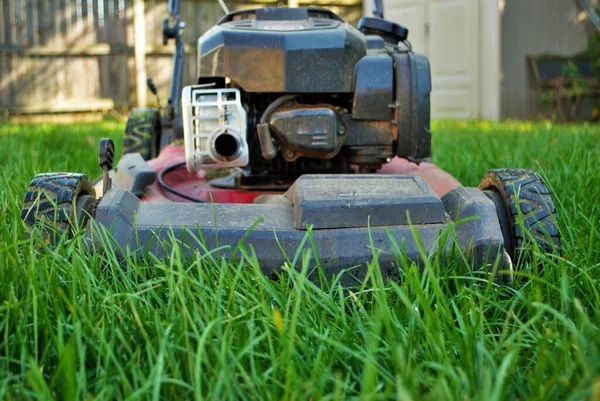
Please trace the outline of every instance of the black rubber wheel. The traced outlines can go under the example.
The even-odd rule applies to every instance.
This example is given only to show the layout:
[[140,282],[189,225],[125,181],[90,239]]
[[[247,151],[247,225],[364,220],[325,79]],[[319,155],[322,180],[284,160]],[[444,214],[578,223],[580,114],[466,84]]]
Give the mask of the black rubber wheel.
[[133,109],[129,114],[126,126],[123,142],[123,154],[134,153],[140,153],[144,160],[149,160],[156,157],[159,151],[161,132],[160,112],[156,109],[150,108],[140,108],[138,109]]
[[547,253],[561,253],[560,235],[557,226],[557,220],[556,209],[550,191],[539,174],[532,170],[522,169],[500,169],[487,171],[478,186],[495,202],[505,241],[505,248],[515,264],[519,260],[528,260],[531,256],[533,240],[540,249]]
[[95,192],[92,184],[86,175],[73,173],[47,173],[37,175],[31,182],[29,188],[24,197],[24,203],[21,213],[21,219],[29,230],[38,225],[42,227],[44,239],[50,243],[56,243],[62,235],[71,236],[74,229],[87,223],[88,218],[94,216],[97,203],[95,197]]

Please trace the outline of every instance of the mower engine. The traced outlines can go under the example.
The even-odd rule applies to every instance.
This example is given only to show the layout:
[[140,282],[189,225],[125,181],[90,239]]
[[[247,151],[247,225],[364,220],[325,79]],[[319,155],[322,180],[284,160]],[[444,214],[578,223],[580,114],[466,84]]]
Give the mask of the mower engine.
[[431,137],[429,127],[431,86],[429,62],[425,56],[412,52],[406,40],[408,31],[400,25],[377,18],[362,18],[357,30],[329,10],[309,8],[268,8],[230,13],[198,40],[198,84],[185,87],[182,94],[182,111],[187,167],[191,173],[209,167],[244,167],[245,173],[239,176],[237,187],[280,186],[285,188],[303,173],[350,173],[356,165],[361,172],[373,172],[396,156],[418,161],[431,156]]

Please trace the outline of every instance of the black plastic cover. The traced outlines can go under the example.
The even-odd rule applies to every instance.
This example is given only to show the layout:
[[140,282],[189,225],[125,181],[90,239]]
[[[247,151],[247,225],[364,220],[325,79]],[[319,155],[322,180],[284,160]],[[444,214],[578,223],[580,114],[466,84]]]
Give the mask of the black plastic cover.
[[396,89],[395,118],[398,128],[398,135],[397,156],[415,160],[421,160],[431,156],[430,106],[431,79],[429,61],[423,54],[407,52],[409,53],[396,53],[392,54],[396,67]]
[[289,21],[294,20],[305,20],[309,18],[330,19],[343,22],[343,19],[333,12],[327,9],[310,7],[306,8],[292,8],[280,7],[278,8],[267,8],[233,11],[223,17],[216,25],[220,25],[231,21],[248,20],[261,20],[280,21],[285,20]]
[[355,70],[355,80],[354,97],[352,113],[352,118],[361,120],[392,120],[392,110],[389,106],[394,102],[394,79],[393,62],[390,56],[386,54],[384,55],[370,56],[363,57],[356,65]]
[[366,34],[375,34],[380,36],[390,42],[395,44],[401,41],[405,41],[408,36],[408,29],[401,25],[384,19],[373,17],[362,17],[359,21],[357,28],[362,32]]
[[385,50],[385,44],[384,39],[377,35],[365,35],[365,37],[367,45],[367,49],[370,50],[377,50],[375,49]]
[[311,107],[284,109],[273,114],[270,121],[270,126],[278,138],[284,142],[283,148],[315,157],[327,155],[334,153],[338,147],[338,136],[337,117],[335,111],[329,107],[316,107]]
[[363,34],[353,27],[337,18],[330,18],[330,11],[315,9],[268,9],[246,11],[250,19],[239,18],[234,15],[226,16],[221,23],[204,34],[198,41],[198,63],[199,81],[212,77],[226,77],[247,92],[312,93],[351,93],[353,89],[354,66],[366,53],[366,42]]

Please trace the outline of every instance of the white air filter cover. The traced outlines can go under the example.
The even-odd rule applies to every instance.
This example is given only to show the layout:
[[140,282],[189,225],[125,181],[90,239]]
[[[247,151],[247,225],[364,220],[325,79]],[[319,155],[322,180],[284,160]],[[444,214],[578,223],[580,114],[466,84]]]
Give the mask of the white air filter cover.
[[248,145],[246,140],[247,130],[247,114],[241,103],[241,97],[239,89],[208,89],[201,85],[191,85],[184,88],[182,92],[182,112],[187,170],[191,172],[198,172],[201,168],[212,167],[238,167],[247,166],[249,159]]

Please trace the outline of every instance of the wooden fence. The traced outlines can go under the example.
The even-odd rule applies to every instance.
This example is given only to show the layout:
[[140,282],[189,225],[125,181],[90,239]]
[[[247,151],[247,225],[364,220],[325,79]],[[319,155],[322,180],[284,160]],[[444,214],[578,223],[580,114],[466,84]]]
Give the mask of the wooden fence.
[[[142,54],[145,58],[146,74],[155,80],[163,104],[168,96],[172,66],[171,59],[174,45],[162,46],[162,22],[167,14],[167,0],[0,0],[0,110],[5,116],[19,114],[118,110],[123,112],[139,103],[136,94],[136,72],[134,54],[137,33],[143,42]],[[199,36],[213,25],[224,14],[216,0],[182,0],[181,14],[186,24],[184,39],[186,43],[186,66],[183,84],[193,83],[196,77],[196,42]],[[356,22],[362,13],[361,0],[289,0],[293,4],[319,6],[330,8],[351,22]],[[253,0],[253,4],[226,1],[230,9],[286,5],[280,0]],[[143,7],[143,22],[134,27],[134,3]],[[155,100],[150,97],[148,101],[151,105]]]

